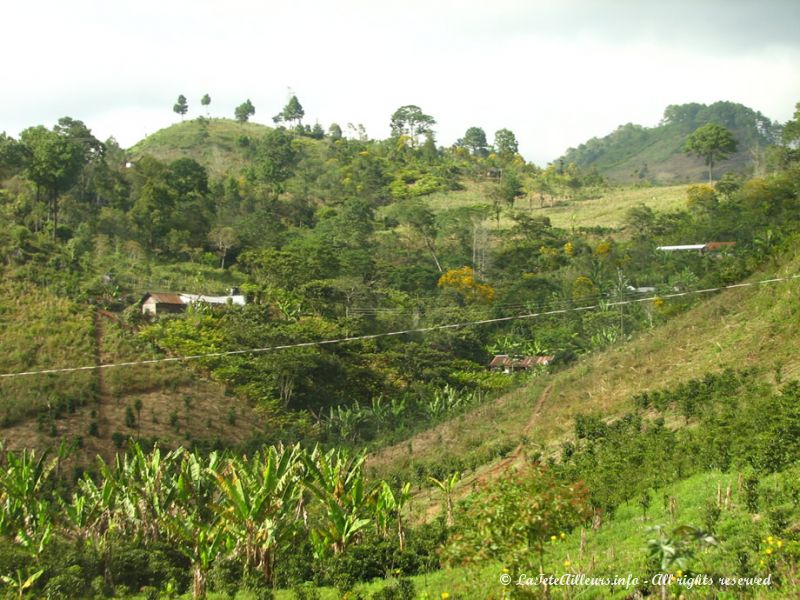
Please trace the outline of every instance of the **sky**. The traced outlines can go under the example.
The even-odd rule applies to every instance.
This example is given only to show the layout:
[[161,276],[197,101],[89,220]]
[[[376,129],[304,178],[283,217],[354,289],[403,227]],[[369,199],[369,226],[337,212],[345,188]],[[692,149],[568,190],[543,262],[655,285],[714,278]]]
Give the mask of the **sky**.
[[0,38],[0,130],[14,136],[27,127],[40,124],[51,126],[63,115],[83,120],[101,140],[113,135],[124,148],[180,119],[171,109],[180,93],[188,97],[190,118],[206,113],[199,100],[208,92],[211,117],[233,117],[234,108],[249,98],[257,109],[252,121],[269,124],[294,92],[307,113],[304,122],[331,125],[363,124],[371,138],[388,137],[390,115],[400,106],[414,104],[436,119],[437,142],[452,145],[471,126],[483,127],[490,140],[500,127],[514,131],[524,157],[542,166],[591,137],[601,137],[628,122],[655,127],[669,104],[725,100],[742,103],[781,123],[791,118],[800,96],[800,3],[796,0],[552,0],[293,0],[190,0],[32,0],[5,3]]

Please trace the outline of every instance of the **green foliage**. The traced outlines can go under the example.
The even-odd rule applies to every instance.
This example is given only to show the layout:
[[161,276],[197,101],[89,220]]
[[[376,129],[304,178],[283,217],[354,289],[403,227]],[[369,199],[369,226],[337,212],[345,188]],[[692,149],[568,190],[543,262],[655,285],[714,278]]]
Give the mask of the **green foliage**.
[[418,141],[419,137],[432,132],[432,127],[436,124],[436,120],[432,116],[425,114],[417,105],[406,105],[399,108],[392,114],[390,122],[391,131],[394,138],[398,138],[401,136],[407,136],[415,145]]
[[447,553],[449,561],[463,564],[497,557],[513,570],[512,581],[520,573],[530,572],[531,568],[545,569],[545,556],[548,545],[559,541],[573,528],[583,523],[591,515],[587,491],[579,484],[565,484],[556,480],[551,472],[539,466],[529,466],[519,471],[511,473],[501,478],[471,500],[464,518],[464,525],[454,533],[448,543]]
[[185,96],[181,94],[178,98],[176,102],[173,107],[173,111],[178,114],[182,117],[188,112],[188,105],[187,100]]
[[737,150],[737,143],[732,133],[723,127],[710,122],[696,130],[687,138],[684,149],[686,153],[702,157],[709,169],[709,184],[712,180],[712,171],[714,164],[724,159]]
[[488,153],[488,144],[485,131],[479,127],[470,127],[465,133],[463,138],[458,141],[458,144],[470,150],[473,155],[479,157],[485,157]]
[[494,145],[497,154],[503,159],[508,160],[514,157],[518,152],[518,143],[515,135],[511,130],[503,128],[495,132]]
[[287,122],[291,123],[295,121],[298,125],[302,122],[305,112],[296,95],[292,95],[286,105],[280,113],[273,118],[274,123]]
[[248,121],[251,116],[255,114],[255,108],[252,103],[248,98],[245,102],[236,107],[235,112],[235,117],[238,122],[243,123]]

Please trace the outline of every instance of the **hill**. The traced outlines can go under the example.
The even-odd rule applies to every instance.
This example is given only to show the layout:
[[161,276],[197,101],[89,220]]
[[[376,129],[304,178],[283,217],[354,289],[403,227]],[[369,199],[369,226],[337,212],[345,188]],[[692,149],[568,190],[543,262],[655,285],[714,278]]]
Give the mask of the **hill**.
[[[252,409],[244,402],[228,394],[223,386],[205,379],[187,366],[177,363],[157,364],[5,378],[0,379],[0,413],[2,417],[0,436],[8,448],[53,448],[64,442],[77,448],[79,461],[91,463],[97,453],[109,460],[128,438],[158,442],[166,446],[193,443],[212,445],[245,443],[255,430]],[[144,361],[164,356],[151,349],[113,313],[63,298],[31,285],[13,286],[6,282],[0,294],[0,345],[4,350],[0,355],[0,372],[10,373]]]
[[[464,479],[463,490],[467,491],[474,481],[485,479],[487,472],[501,472],[510,466],[509,456],[516,460],[531,452],[550,454],[571,437],[574,417],[579,414],[593,414],[611,420],[633,408],[635,394],[696,378],[728,368],[761,367],[761,376],[769,381],[800,377],[800,359],[792,349],[800,334],[796,298],[800,290],[800,280],[795,279],[773,285],[753,286],[725,290],[657,328],[643,332],[627,343],[616,344],[603,351],[585,357],[569,368],[549,375],[536,377],[526,385],[470,413],[465,414],[405,441],[375,452],[370,459],[371,467],[379,474],[420,471],[437,472],[441,470],[472,468],[474,473]],[[793,276],[800,265],[800,256],[792,249],[780,269],[758,273],[750,281]]]
[[256,123],[235,121],[230,119],[202,117],[181,122],[162,129],[148,136],[129,149],[130,156],[134,160],[146,154],[166,162],[182,158],[191,158],[206,168],[211,176],[218,177],[238,172],[247,161],[247,150],[250,144],[256,141],[270,131],[269,127]]
[[753,173],[763,167],[763,148],[776,142],[780,133],[780,127],[762,114],[738,103],[718,102],[709,105],[695,103],[667,106],[660,124],[650,128],[630,123],[621,126],[603,138],[593,138],[576,148],[571,148],[558,160],[588,168],[594,167],[603,175],[615,182],[649,181],[662,184],[705,180],[707,173],[701,158],[685,156],[683,149],[686,137],[699,127],[711,122],[733,131],[738,143],[739,150],[716,169],[717,176],[729,171]]

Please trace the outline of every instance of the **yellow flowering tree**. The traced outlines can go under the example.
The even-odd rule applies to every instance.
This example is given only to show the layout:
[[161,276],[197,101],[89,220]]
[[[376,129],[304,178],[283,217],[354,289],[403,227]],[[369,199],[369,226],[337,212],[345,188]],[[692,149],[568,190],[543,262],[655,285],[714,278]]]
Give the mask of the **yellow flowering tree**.
[[494,300],[495,295],[495,291],[491,286],[476,281],[473,269],[467,265],[463,267],[449,270],[440,277],[437,284],[440,288],[453,291],[466,302],[489,304]]

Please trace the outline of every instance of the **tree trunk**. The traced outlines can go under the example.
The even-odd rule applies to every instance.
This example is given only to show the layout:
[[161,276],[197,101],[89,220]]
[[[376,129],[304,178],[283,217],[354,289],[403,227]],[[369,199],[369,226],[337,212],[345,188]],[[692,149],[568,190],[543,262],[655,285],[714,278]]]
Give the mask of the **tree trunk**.
[[432,241],[426,236],[425,239],[425,243],[429,251],[430,252],[438,270],[442,274],[443,270],[441,266],[435,253],[435,247]]
[[202,599],[206,597],[205,580],[205,574],[200,564],[195,564],[193,571],[193,599]]

